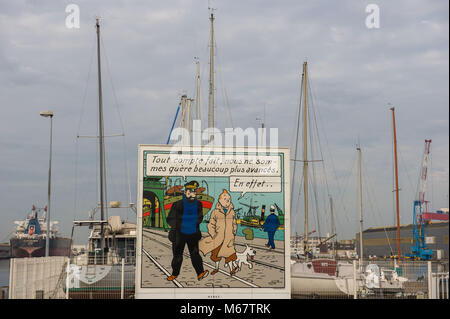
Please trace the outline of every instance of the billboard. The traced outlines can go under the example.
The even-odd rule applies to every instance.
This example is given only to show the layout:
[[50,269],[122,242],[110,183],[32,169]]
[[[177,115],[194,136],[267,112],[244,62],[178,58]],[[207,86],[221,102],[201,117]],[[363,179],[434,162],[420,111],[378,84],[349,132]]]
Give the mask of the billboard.
[[278,148],[263,152],[259,148],[215,147],[184,147],[181,152],[171,145],[139,145],[138,176],[136,271],[136,298],[205,298],[290,298],[290,233],[289,148]]

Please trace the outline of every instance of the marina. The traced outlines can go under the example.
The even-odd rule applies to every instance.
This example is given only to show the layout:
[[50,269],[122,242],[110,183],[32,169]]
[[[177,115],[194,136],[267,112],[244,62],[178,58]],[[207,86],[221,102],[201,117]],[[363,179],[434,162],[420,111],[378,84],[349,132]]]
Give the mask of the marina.
[[[27,146],[31,160],[26,164],[15,155],[1,166],[14,169],[2,186],[8,205],[0,243],[0,299],[200,299],[204,300],[295,299],[448,299],[449,251],[448,167],[448,137],[441,136],[448,127],[442,100],[448,102],[448,88],[421,82],[424,97],[432,87],[436,89],[433,113],[421,109],[424,99],[417,88],[403,93],[403,85],[390,83],[414,76],[404,64],[395,74],[379,71],[387,67],[357,60],[349,64],[343,50],[329,61],[327,53],[352,43],[346,30],[329,25],[330,36],[314,56],[289,58],[287,52],[309,52],[314,42],[307,32],[324,33],[301,28],[294,22],[298,34],[290,33],[288,25],[256,10],[256,17],[235,28],[241,15],[223,3],[224,15],[209,0],[207,10],[192,9],[188,24],[186,13],[169,8],[154,14],[144,8],[147,20],[133,23],[108,16],[83,19],[90,30],[64,27],[78,38],[73,44],[81,59],[73,59],[67,66],[74,78],[62,80],[54,97],[69,105],[54,112],[49,109],[38,114],[50,123],[50,145],[39,138]],[[39,72],[43,85],[56,87],[52,73]],[[339,61],[360,70],[349,79]],[[152,24],[169,27],[166,34],[147,35],[154,31]],[[439,69],[429,73],[442,79],[442,59],[432,58]],[[293,4],[296,14],[304,18],[305,4]],[[18,69],[32,79],[35,69],[24,66]],[[423,125],[405,125],[412,117],[423,120]],[[82,100],[77,130],[75,105]],[[86,84],[79,70],[89,65]],[[199,39],[207,43],[205,53],[198,49]],[[195,71],[185,60],[194,54]],[[172,37],[176,41],[165,49],[162,43]],[[45,204],[34,204],[47,191]],[[271,21],[260,32],[261,19]],[[279,5],[288,19],[289,6]],[[236,92],[228,96],[227,81]],[[90,64],[88,57],[89,37],[92,45]],[[114,143],[114,137],[121,137],[123,146]],[[128,53],[116,45],[124,42]],[[76,136],[75,151],[69,141]],[[131,7],[122,8],[127,18]],[[288,33],[289,44],[280,39]],[[61,59],[51,63],[63,67]],[[19,192],[28,200],[17,200]],[[42,59],[53,56],[47,50]],[[83,119],[89,128],[80,128]],[[15,156],[20,169],[13,166]],[[448,26],[448,18],[439,25]],[[430,51],[432,44],[422,44]],[[79,98],[76,103],[65,100]],[[111,65],[117,73],[112,76]]]

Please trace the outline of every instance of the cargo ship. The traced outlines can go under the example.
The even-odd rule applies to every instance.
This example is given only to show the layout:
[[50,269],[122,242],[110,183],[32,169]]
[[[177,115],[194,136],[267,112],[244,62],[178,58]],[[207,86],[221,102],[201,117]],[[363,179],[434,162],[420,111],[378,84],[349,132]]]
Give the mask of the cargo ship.
[[[47,228],[46,221],[46,208],[38,208],[33,204],[31,212],[26,218],[25,220],[13,222],[17,225],[14,235],[10,239],[11,258],[40,257],[45,257],[46,237],[46,232]],[[58,237],[58,231],[56,227],[59,221],[51,221],[50,226],[49,256],[69,256],[70,252],[71,240],[68,238]],[[42,213],[40,217],[38,213]]]
[[[261,228],[267,218],[265,214],[265,205],[262,205],[261,213],[260,216],[256,215],[255,211],[259,206],[254,206],[243,203],[239,204],[249,207],[248,212],[242,217],[237,218],[237,224],[244,226],[257,228]],[[274,205],[277,211],[277,217],[280,223],[278,230],[284,230],[284,214],[281,208],[274,202]],[[241,210],[239,207],[236,211]]]

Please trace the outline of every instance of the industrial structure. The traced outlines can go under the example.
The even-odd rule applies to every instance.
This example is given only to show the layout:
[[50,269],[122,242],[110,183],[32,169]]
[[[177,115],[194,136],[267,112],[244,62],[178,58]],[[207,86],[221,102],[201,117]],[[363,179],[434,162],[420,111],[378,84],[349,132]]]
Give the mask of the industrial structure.
[[[363,236],[364,256],[380,258],[387,258],[397,255],[397,249],[396,245],[397,239],[397,226],[384,226],[382,227],[372,227],[363,231]],[[449,258],[449,221],[439,221],[430,223],[426,227],[426,245],[432,252],[431,259],[442,260]],[[401,251],[406,252],[410,252],[414,243],[413,236],[414,224],[400,225],[400,241]],[[356,245],[357,254],[360,255],[359,242],[359,232],[356,236]]]

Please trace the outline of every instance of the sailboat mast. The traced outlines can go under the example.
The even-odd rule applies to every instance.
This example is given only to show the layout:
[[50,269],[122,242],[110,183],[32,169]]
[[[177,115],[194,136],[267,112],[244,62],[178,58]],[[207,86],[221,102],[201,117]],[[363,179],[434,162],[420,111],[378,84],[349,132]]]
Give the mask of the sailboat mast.
[[361,160],[361,149],[359,145],[357,145],[358,159],[358,175],[359,185],[358,189],[359,197],[360,217],[360,239],[359,237],[360,245],[360,264],[363,260],[363,215],[362,194],[362,181]]
[[197,120],[201,120],[200,105],[200,63],[198,58],[196,58],[196,90],[197,88],[196,97],[196,118]]
[[[211,13],[210,18],[210,70],[209,79],[210,77],[209,84],[209,104],[208,125],[211,130],[214,126],[214,23],[213,25],[214,19],[214,15],[215,14]],[[210,140],[211,142],[212,140],[213,142],[214,136],[211,131]]]
[[305,254],[307,260],[309,255],[306,253],[308,249],[308,231],[309,233],[308,224],[308,171],[307,148],[307,101],[306,96],[307,96],[306,92],[307,84],[307,62],[305,61],[303,65],[303,90],[304,108],[303,117],[304,127],[303,142],[304,150],[303,154],[304,158],[303,157],[304,167],[304,198],[305,220]]
[[190,137],[192,127],[191,122],[192,122],[192,118],[191,114],[192,112],[191,107],[193,99],[192,98],[188,98],[187,101],[187,130]]
[[[96,20],[97,40],[97,49],[98,71],[98,77],[99,117],[99,143],[100,165],[100,201],[101,221],[104,221],[105,215],[105,209],[104,205],[105,201],[104,180],[105,167],[104,164],[104,137],[103,116],[102,93],[101,69],[100,48],[100,30],[99,19],[97,16]],[[103,222],[100,227],[101,243],[102,252],[104,248],[104,231]]]
[[[331,219],[331,235],[333,235],[336,233],[335,230],[334,216],[333,201],[331,196],[329,196],[330,207]],[[336,247],[337,239],[335,238],[333,245],[333,255],[335,259],[336,257]]]
[[399,263],[401,258],[400,241],[400,226],[399,205],[399,197],[398,176],[398,171],[397,150],[396,130],[395,121],[395,108],[393,107],[389,109],[392,110],[393,124],[393,129],[394,149],[395,171],[395,184],[396,204],[397,226],[397,239],[398,253],[398,257]]
[[[186,129],[186,107],[187,95],[183,95],[181,98],[182,104],[181,124],[181,127],[184,129]],[[185,132],[183,129],[182,138],[182,142],[184,145],[185,137]]]

